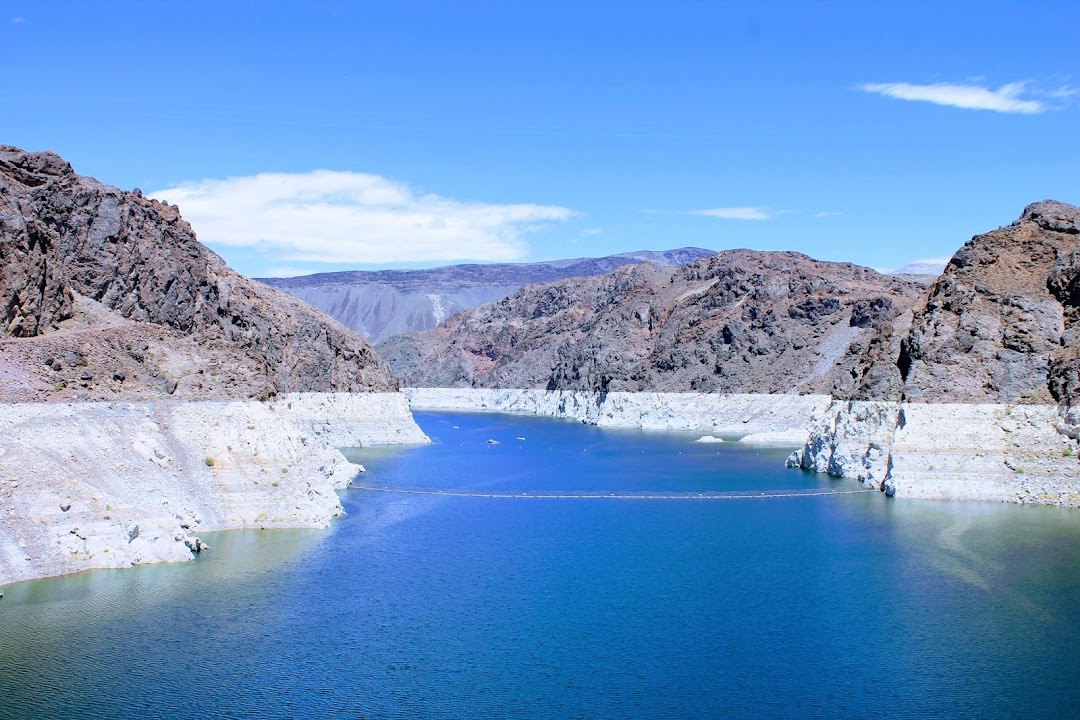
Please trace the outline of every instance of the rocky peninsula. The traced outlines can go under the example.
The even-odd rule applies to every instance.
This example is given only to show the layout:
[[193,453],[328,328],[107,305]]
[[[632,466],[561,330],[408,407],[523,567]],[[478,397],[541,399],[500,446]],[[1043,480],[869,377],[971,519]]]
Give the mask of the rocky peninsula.
[[0,583],[103,567],[125,567],[135,563],[188,560],[205,547],[198,533],[245,527],[325,527],[342,509],[335,491],[362,469],[348,462],[336,447],[428,442],[413,420],[395,378],[365,340],[304,303],[241,276],[200,243],[176,207],[78,175],[59,156],[0,146],[0,473]]

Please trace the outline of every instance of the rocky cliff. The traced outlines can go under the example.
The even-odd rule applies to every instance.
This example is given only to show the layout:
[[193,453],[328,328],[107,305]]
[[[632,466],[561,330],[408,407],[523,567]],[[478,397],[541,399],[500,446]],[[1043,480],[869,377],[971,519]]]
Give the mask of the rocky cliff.
[[598,258],[584,258],[533,263],[499,264],[468,264],[413,270],[358,271],[315,274],[293,278],[265,279],[261,281],[309,303],[375,343],[396,334],[432,329],[444,319],[464,310],[505,298],[527,284],[545,283],[570,278],[603,275],[623,266],[651,262],[659,265],[674,266],[712,255],[714,251],[697,248],[680,248],[666,251],[639,251]]
[[864,379],[867,351],[875,337],[892,335],[892,327],[916,301],[922,286],[851,264],[820,262],[797,253],[732,250],[673,269],[648,264],[620,269],[606,276],[524,287],[508,299],[459,314],[432,331],[389,339],[378,347],[408,386],[435,387],[537,388],[590,391],[694,391],[728,393],[800,393],[851,394]]
[[180,387],[187,397],[267,396],[283,392],[394,390],[398,383],[366,341],[304,303],[232,272],[218,256],[199,243],[177,208],[79,176],[56,154],[27,152],[0,145],[0,334],[0,363],[0,373],[7,382],[4,399],[41,400],[59,391],[62,398],[149,397],[172,394]]
[[943,273],[915,308],[911,326],[903,340],[897,368],[902,378],[902,400],[929,402],[1047,403],[1076,397],[1075,369],[1067,369],[1078,344],[1077,256],[1080,251],[1080,209],[1059,202],[1047,201],[1029,205],[1016,222],[998,230],[974,237],[956,252]]
[[188,560],[205,547],[196,533],[244,527],[322,527],[343,510],[335,493],[362,469],[348,462],[336,447],[428,442],[411,417],[395,378],[365,340],[302,302],[236,274],[199,242],[176,208],[79,176],[56,155],[0,147],[0,480],[0,583],[101,567],[125,567],[135,563]]
[[[956,254],[914,308],[910,323],[893,337],[880,336],[862,362],[863,375],[853,401],[839,400],[822,416],[803,447],[788,460],[791,465],[857,479],[893,494],[921,497],[944,497],[1080,505],[1080,361],[1080,209],[1054,200],[1028,205],[1016,223],[972,238]],[[895,359],[885,349],[900,343]]]

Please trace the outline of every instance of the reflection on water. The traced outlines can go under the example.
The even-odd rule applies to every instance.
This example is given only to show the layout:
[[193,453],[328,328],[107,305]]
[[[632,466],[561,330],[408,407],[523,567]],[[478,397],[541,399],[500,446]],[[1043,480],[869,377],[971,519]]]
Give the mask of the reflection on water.
[[[343,491],[347,514],[328,531],[245,531],[208,535],[211,550],[193,563],[88,573],[9,586],[0,605],[0,717],[510,717],[593,718],[1075,716],[1079,713],[1080,516],[1075,511],[990,504],[890,500],[878,494],[710,502],[556,501],[409,496]],[[573,423],[510,416],[427,414],[417,418],[437,443],[426,447],[352,451],[373,484],[503,490],[723,491],[844,488],[847,482],[781,467],[787,450],[694,444],[695,435],[603,431]]]

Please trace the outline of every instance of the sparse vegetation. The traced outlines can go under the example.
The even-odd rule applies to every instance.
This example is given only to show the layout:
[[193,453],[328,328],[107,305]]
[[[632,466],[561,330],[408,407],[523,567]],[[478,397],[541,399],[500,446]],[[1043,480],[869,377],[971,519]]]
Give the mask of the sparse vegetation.
[[1062,451],[1062,457],[1071,457],[1073,454],[1073,450],[1071,446],[1066,446]]
[[288,474],[289,470],[287,467],[285,467],[281,469],[281,473],[284,474]]
[[279,486],[279,482],[275,480],[271,483],[272,485],[272,487],[277,487]]
[[211,468],[215,466],[216,462],[214,458],[209,456],[204,457],[204,462],[206,466]]

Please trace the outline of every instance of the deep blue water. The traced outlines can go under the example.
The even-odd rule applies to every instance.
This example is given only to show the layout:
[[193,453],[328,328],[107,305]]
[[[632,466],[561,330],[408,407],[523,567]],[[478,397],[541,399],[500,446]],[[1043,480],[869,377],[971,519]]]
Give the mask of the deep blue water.
[[[1080,513],[1050,508],[891,500],[877,493],[812,497],[723,500],[516,499],[385,494],[353,489],[342,493],[348,514],[329,531],[232,532],[208,536],[212,549],[190,564],[95,572],[9,586],[0,605],[0,718],[312,717],[369,718],[1078,717],[1080,707]],[[380,485],[462,489],[698,492],[709,490],[853,489],[853,483],[782,468],[787,450],[692,443],[695,436],[599,430],[570,422],[497,415],[421,414],[417,419],[437,444],[419,448],[355,451],[368,470],[363,480]]]

